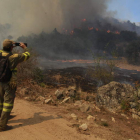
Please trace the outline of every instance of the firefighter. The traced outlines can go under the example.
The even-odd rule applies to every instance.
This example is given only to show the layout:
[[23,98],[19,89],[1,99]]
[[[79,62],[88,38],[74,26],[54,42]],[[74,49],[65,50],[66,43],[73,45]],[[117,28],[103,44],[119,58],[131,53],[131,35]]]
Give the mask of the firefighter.
[[18,54],[13,54],[12,51],[15,46],[15,42],[11,40],[7,39],[6,38],[3,42],[3,50],[0,50],[0,54],[1,52],[3,57],[4,56],[10,55],[8,59],[9,61],[9,66],[12,73],[12,75],[9,81],[7,82],[0,82],[0,131],[4,131],[7,130],[12,129],[12,127],[7,125],[9,117],[13,107],[15,96],[15,94],[17,86],[17,68],[16,68],[18,64],[29,59],[30,55],[26,46],[24,43],[20,43],[20,46],[23,50],[24,48],[24,53]]

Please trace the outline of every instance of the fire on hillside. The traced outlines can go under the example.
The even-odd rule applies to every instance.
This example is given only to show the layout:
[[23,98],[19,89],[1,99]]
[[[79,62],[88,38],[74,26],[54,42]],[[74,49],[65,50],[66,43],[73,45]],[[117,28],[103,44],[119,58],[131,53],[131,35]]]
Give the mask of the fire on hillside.
[[[74,30],[73,30],[69,32],[69,30],[64,28],[64,27],[62,32],[66,34],[70,34],[70,35],[73,35],[74,34]],[[120,32],[119,31],[112,31],[109,28],[108,30],[102,30],[108,33],[113,33],[113,34],[120,34]],[[103,31],[96,27],[90,27],[90,26],[86,27],[88,31],[88,30],[91,31],[91,30],[96,30],[96,31]],[[84,18],[84,19],[82,19],[82,22],[85,22],[86,23],[87,22],[87,19]],[[79,28],[78,29],[82,30],[82,27]],[[86,26],[87,26],[87,25]],[[85,27],[84,27],[85,28]]]

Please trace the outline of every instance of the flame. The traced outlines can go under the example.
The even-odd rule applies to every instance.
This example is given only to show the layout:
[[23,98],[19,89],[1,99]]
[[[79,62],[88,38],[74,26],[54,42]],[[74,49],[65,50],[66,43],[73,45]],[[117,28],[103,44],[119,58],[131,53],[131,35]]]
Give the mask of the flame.
[[82,19],[83,22],[86,22],[86,19]]
[[107,29],[107,33],[110,33],[112,31],[108,30]]
[[120,32],[116,31],[115,34],[120,34]]
[[74,33],[73,29],[70,33],[72,36]]
[[96,31],[99,31],[98,27],[97,29],[96,27]]
[[95,28],[91,27],[88,27],[88,30],[93,30]]

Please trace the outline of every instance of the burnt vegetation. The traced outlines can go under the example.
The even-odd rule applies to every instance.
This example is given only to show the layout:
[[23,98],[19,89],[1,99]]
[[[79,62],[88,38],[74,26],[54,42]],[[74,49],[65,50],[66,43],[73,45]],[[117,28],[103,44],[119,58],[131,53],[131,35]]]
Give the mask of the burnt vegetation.
[[119,33],[111,32],[107,33],[109,32],[102,30],[98,30],[94,29],[90,30],[86,28],[81,29],[75,28],[72,34],[63,34],[59,33],[56,28],[52,33],[51,32],[50,34],[43,32],[38,35],[34,34],[31,35],[26,37],[24,36],[18,37],[18,41],[22,40],[24,42],[28,42],[29,46],[32,46],[41,56],[51,60],[58,60],[83,59],[93,59],[92,54],[92,53],[97,54],[103,55],[104,50],[109,58],[110,57],[112,56],[112,52],[116,52],[117,57],[126,57],[129,63],[138,64],[139,64],[139,56],[140,48],[139,39],[140,37],[135,33],[137,32],[129,31],[122,31]]
[[[43,66],[46,66],[44,71],[38,68],[36,61],[37,56],[33,54],[32,60],[25,64],[20,66],[19,75],[23,75],[25,80],[30,79],[34,79],[35,82],[44,88],[47,85],[51,87],[57,87],[57,88],[62,86],[67,87],[72,85],[76,86],[77,90],[81,89],[81,90],[90,92],[95,91],[97,87],[102,85],[107,84],[112,81],[115,80],[114,73],[116,62],[111,60],[121,60],[122,58],[126,58],[128,62],[135,65],[139,65],[140,51],[140,44],[139,37],[136,32],[132,31],[123,30],[121,31],[117,31],[118,27],[114,28],[109,25],[105,25],[112,30],[104,30],[105,27],[95,28],[90,28],[84,24],[81,28],[75,28],[72,32],[68,33],[68,32],[59,33],[56,28],[50,34],[43,32],[38,35],[34,34],[27,36],[22,36],[17,39],[17,41],[28,42],[28,45],[32,47],[37,53],[41,58],[45,57],[45,60],[65,60],[77,59],[94,60],[94,66],[87,70],[87,69],[76,67],[78,68],[72,68],[60,69],[52,70],[47,68],[47,63],[48,62],[44,61]],[[24,66],[24,69],[28,69],[25,75],[22,71]],[[100,65],[103,61],[106,66],[107,67],[103,67]],[[28,74],[28,72],[29,76],[24,76]],[[24,79],[21,76],[22,81]],[[31,69],[27,68],[30,67]]]

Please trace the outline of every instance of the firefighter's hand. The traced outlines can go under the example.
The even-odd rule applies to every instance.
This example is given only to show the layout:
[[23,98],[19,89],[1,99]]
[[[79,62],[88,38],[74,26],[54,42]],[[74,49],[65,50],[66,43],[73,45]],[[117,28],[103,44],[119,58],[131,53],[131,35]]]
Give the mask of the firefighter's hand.
[[27,47],[24,43],[20,42],[20,47],[24,49]]
[[15,89],[17,86],[17,82],[15,80],[11,80],[9,83],[9,85],[11,89]]

